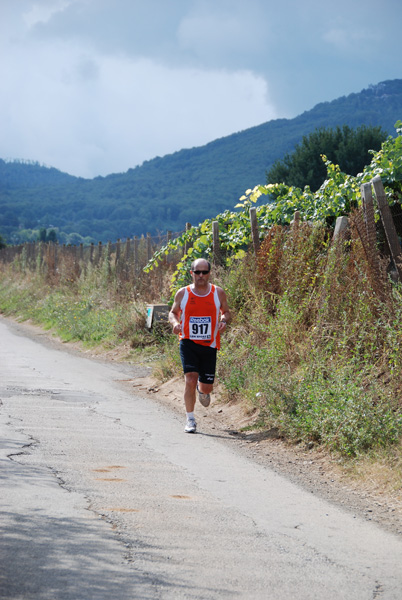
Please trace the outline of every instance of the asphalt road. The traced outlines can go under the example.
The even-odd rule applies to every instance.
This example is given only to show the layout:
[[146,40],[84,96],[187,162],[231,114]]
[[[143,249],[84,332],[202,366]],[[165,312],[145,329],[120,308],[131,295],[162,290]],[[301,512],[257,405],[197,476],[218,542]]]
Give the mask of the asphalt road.
[[157,402],[134,394],[123,382],[146,374],[140,368],[103,363],[67,351],[43,338],[29,339],[18,327],[0,318],[0,461],[0,509],[0,598],[15,600],[251,599],[300,600],[402,600],[402,540],[376,525],[356,517],[302,489],[272,471],[246,458],[221,438],[201,430],[195,435],[184,434],[184,420]]

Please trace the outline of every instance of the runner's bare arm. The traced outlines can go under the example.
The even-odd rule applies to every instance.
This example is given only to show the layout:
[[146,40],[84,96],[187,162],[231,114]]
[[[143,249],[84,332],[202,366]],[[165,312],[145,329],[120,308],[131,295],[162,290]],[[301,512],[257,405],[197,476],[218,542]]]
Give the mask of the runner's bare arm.
[[180,323],[181,309],[180,307],[184,292],[184,288],[182,288],[176,293],[173,304],[168,316],[170,324],[172,325],[174,334],[179,334],[181,326]]
[[231,319],[231,315],[228,304],[226,294],[223,289],[218,287],[217,289],[219,298],[221,305],[221,317],[220,321],[218,325],[218,330],[221,331],[225,329],[227,324]]

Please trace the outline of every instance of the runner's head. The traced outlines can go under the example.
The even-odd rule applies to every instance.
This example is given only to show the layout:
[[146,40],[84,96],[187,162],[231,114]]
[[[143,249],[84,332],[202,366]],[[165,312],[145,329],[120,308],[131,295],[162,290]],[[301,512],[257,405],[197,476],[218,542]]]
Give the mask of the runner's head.
[[211,265],[208,260],[202,259],[197,259],[192,263],[190,271],[194,282],[204,282],[202,281],[208,282],[210,274]]
[[201,271],[205,271],[209,273],[211,269],[211,265],[210,262],[205,259],[199,258],[201,259],[196,259],[191,265],[191,272]]

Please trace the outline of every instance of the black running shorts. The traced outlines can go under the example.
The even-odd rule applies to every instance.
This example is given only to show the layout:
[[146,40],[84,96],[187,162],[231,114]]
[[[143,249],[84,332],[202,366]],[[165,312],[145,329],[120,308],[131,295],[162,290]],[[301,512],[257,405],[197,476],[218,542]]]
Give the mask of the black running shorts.
[[184,373],[195,372],[199,373],[199,381],[203,383],[214,384],[216,366],[217,350],[218,349],[198,344],[188,339],[184,339],[180,341],[180,355]]

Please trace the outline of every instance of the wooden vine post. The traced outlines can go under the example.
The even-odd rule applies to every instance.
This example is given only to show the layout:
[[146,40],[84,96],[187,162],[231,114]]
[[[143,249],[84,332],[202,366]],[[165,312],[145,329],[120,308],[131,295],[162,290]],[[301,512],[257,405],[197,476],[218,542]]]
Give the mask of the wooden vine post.
[[146,240],[147,238],[147,259],[148,263],[151,259],[152,257],[152,239],[150,233],[147,233]]
[[249,212],[250,214],[250,219],[252,239],[254,251],[254,253],[256,256],[260,248],[259,234],[258,227],[256,211],[256,207],[252,207]]
[[137,235],[135,235],[133,241],[134,242],[133,247],[133,254],[134,270],[134,274],[138,273],[139,265],[139,240]]
[[297,230],[299,228],[301,220],[301,215],[299,210],[295,211],[293,220],[291,223],[292,228],[293,230]]
[[213,261],[215,265],[221,265],[221,255],[219,237],[219,225],[218,221],[213,221],[212,223],[213,245]]
[[[172,232],[171,230],[167,230],[167,244],[168,246],[172,239]],[[172,262],[172,258],[170,254],[167,254],[166,259],[167,264],[169,264]]]
[[[187,255],[190,247],[191,247],[190,243],[189,242],[185,242],[184,249],[184,254]],[[191,224],[188,222],[186,222],[185,229],[186,232],[190,230],[191,228]]]
[[377,278],[380,279],[380,267],[378,258],[377,243],[377,236],[374,212],[374,204],[373,200],[372,187],[371,183],[366,183],[361,186],[361,191],[362,201],[367,238],[367,248],[366,252],[368,256],[368,259]]
[[116,250],[115,261],[115,265],[118,269],[119,266],[121,254],[121,242],[120,238],[118,238],[116,244]]
[[130,237],[126,238],[125,251],[125,260],[127,264],[128,264],[130,260],[131,244]]
[[111,272],[111,263],[112,245],[110,239],[107,244],[107,250],[106,254],[107,268],[108,275],[110,276]]
[[102,243],[100,240],[98,243],[98,252],[97,261],[97,265],[100,265],[102,260]]
[[372,181],[376,196],[377,202],[391,255],[393,261],[399,277],[399,280],[402,281],[402,251],[393,220],[391,212],[380,176],[376,176]]

